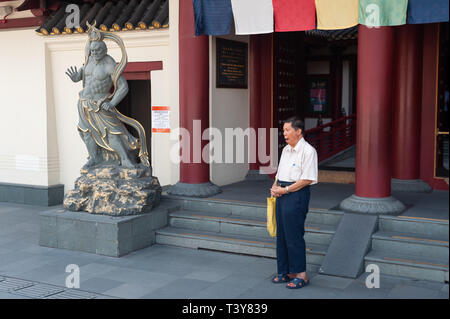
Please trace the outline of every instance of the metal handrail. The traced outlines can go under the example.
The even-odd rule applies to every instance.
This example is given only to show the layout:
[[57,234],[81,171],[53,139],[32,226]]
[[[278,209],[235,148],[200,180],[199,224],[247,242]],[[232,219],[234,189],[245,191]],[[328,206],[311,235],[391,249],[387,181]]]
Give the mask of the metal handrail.
[[356,140],[356,114],[351,114],[353,115],[346,116],[333,121],[305,131],[304,134],[305,138],[310,144],[316,148],[318,155],[318,160],[319,162],[323,161],[355,144]]

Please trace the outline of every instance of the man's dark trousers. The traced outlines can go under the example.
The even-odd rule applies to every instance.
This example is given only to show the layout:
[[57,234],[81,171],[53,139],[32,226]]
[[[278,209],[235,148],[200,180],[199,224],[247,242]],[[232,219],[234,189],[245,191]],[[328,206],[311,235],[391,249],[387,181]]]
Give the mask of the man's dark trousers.
[[[278,274],[301,273],[306,271],[306,247],[304,237],[305,230],[304,226],[309,204],[310,196],[310,186],[306,186],[298,191],[286,194],[276,199],[276,213],[277,235],[277,262]],[[284,187],[294,183],[288,182],[278,181],[278,185]]]

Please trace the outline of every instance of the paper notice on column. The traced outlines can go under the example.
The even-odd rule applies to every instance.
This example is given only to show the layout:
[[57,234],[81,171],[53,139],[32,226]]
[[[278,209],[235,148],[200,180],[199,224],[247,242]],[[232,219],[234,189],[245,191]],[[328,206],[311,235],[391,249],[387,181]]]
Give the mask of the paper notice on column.
[[152,106],[152,132],[155,133],[170,133],[170,107],[168,106]]

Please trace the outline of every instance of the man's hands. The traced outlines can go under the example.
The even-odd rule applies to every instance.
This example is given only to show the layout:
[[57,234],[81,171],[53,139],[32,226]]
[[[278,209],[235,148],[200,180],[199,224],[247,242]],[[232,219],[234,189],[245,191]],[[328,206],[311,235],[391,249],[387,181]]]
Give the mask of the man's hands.
[[280,197],[285,194],[285,190],[284,187],[276,186],[278,185],[273,185],[270,191],[272,196],[275,197]]
[[75,65],[75,67],[70,66],[72,67],[68,68],[66,72],[65,72],[70,78],[73,82],[77,82],[81,80],[82,76],[81,72],[78,71]]

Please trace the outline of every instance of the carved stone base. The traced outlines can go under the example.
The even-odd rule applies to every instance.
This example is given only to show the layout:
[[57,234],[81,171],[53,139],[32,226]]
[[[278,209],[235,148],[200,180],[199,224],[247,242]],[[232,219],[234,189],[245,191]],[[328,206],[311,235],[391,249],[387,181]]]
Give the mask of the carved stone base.
[[81,170],[81,175],[75,182],[75,189],[70,191],[65,195],[63,203],[64,208],[73,211],[84,211],[93,214],[102,214],[116,216],[121,216],[134,215],[148,212],[159,204],[162,190],[157,178],[151,175],[151,168],[140,164],[133,168],[128,168],[120,166],[110,165],[103,165]]
[[418,192],[425,193],[430,192],[433,190],[432,189],[428,184],[423,181],[419,179],[413,180],[403,180],[391,178],[391,189],[392,191],[413,192]]
[[405,210],[405,205],[393,197],[392,196],[384,198],[369,198],[353,195],[343,200],[340,204],[340,209],[347,212],[356,213],[360,213],[374,215],[398,215]]
[[222,190],[216,185],[211,183],[191,184],[178,182],[174,185],[170,187],[167,191],[169,195],[181,196],[194,197],[199,197],[203,198],[212,196],[222,192]]

